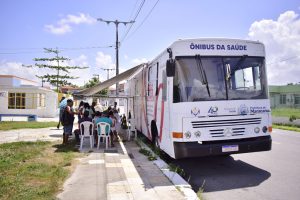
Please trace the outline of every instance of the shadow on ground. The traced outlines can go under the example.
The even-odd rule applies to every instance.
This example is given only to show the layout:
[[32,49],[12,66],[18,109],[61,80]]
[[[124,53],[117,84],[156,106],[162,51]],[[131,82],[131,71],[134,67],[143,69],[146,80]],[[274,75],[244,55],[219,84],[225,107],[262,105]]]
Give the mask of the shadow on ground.
[[183,169],[186,174],[185,180],[189,180],[189,182],[192,186],[193,190],[197,192],[199,188],[203,186],[205,192],[221,191],[240,188],[251,187],[259,185],[270,177],[271,175],[268,171],[259,168],[249,164],[240,160],[235,160],[230,156],[217,156],[215,157],[191,158],[187,159],[173,160],[172,163],[179,166]]
[[70,140],[68,144],[56,144],[52,146],[52,147],[56,148],[55,152],[79,152],[78,147],[76,147],[76,141],[74,140]]

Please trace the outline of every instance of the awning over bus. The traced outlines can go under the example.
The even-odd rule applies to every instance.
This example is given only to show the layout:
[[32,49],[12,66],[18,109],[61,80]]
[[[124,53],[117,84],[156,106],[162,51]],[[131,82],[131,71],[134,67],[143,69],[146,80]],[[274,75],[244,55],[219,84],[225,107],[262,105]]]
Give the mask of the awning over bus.
[[85,96],[85,97],[94,95],[102,90],[107,88],[117,83],[118,82],[129,79],[129,78],[140,70],[142,69],[145,64],[141,64],[126,71],[110,79],[98,84],[93,87],[79,91],[79,92],[72,94],[75,96]]

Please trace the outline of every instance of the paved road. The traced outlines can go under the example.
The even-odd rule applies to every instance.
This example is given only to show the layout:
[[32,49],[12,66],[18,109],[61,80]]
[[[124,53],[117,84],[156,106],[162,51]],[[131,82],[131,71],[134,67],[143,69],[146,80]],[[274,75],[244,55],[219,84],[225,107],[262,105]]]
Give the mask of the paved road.
[[204,182],[204,200],[222,199],[239,200],[265,199],[264,200],[300,199],[300,133],[274,129],[272,135],[273,142],[271,151],[233,155],[226,158],[218,157],[190,159],[186,159],[173,162],[181,166],[190,177],[190,183],[196,192]]
[[35,141],[39,140],[44,141],[58,141],[62,140],[62,129],[58,129],[55,127],[48,127],[50,128],[32,129],[21,129],[5,131],[0,131],[0,144],[3,143],[9,142],[28,141]]

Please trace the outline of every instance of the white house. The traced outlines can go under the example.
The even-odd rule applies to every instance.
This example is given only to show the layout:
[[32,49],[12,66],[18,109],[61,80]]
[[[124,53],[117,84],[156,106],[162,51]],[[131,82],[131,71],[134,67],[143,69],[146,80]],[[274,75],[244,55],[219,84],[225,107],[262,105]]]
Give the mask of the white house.
[[26,114],[35,115],[38,117],[55,117],[57,108],[57,93],[49,89],[50,88],[40,87],[37,82],[11,75],[0,75],[0,114]]

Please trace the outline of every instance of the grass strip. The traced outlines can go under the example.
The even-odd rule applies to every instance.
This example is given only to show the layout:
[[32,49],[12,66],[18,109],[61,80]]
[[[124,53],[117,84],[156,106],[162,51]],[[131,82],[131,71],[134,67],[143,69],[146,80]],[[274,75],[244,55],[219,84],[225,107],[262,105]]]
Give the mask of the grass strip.
[[4,121],[0,122],[0,130],[4,130],[4,131],[8,130],[21,129],[28,129],[33,128],[31,129],[43,128],[52,127],[56,127],[58,122],[34,122],[12,121]]
[[287,117],[289,118],[290,116],[294,116],[298,119],[300,119],[300,109],[288,108],[275,108],[277,109],[272,109],[272,116],[279,117]]
[[0,145],[0,199],[6,200],[7,199],[55,199],[56,194],[58,193],[64,181],[69,175],[71,171],[71,165],[74,158],[80,155],[74,147],[75,147],[74,143],[63,145],[56,143],[37,141],[39,142],[24,142],[6,143]]
[[272,127],[278,129],[287,130],[291,131],[300,132],[300,126],[295,125],[283,124],[273,124]]

